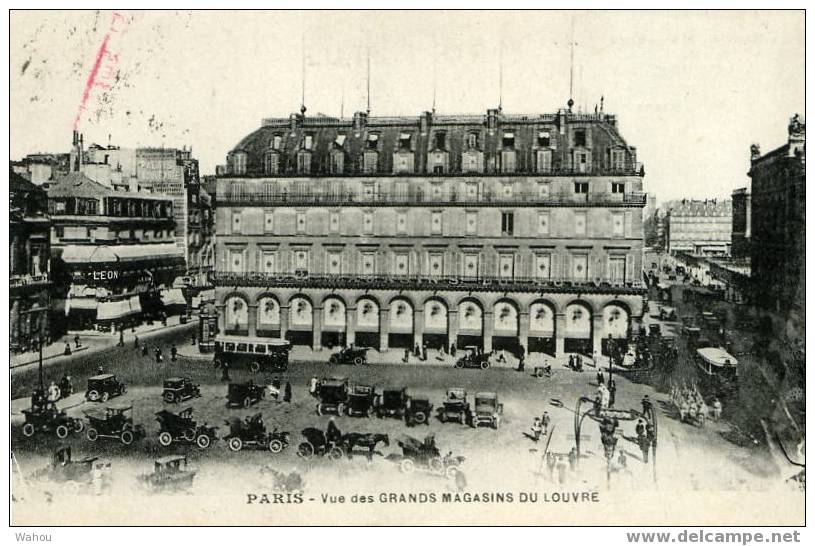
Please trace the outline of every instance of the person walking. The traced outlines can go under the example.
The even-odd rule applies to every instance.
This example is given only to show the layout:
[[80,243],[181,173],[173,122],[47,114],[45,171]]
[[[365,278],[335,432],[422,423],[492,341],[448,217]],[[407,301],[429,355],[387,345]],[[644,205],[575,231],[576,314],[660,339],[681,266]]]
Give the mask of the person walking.
[[518,366],[518,371],[523,372],[525,367],[525,361],[526,351],[524,346],[523,345],[519,345],[518,354],[519,361]]
[[651,441],[646,434],[644,434],[640,436],[639,435],[638,440],[639,446],[641,450],[643,458],[643,462],[647,464],[649,461],[649,454]]
[[119,347],[123,347],[125,345],[124,340],[123,330],[121,328],[119,331],[119,338],[118,345]]
[[147,358],[149,351],[147,343],[143,343],[145,344],[142,344],[142,356]]
[[605,381],[604,380],[604,376],[602,371],[598,370],[596,378],[597,378],[597,384],[600,385],[604,385]]
[[64,352],[63,354],[66,356],[68,356],[72,354],[70,343],[66,341]]
[[60,390],[54,381],[51,381],[48,388],[47,393],[47,398],[48,402],[57,402],[60,398]]
[[712,403],[712,407],[713,417],[715,421],[719,421],[721,417],[723,407],[721,401],[716,397]]
[[229,375],[229,365],[228,361],[224,360],[221,364],[221,369],[222,373],[221,377],[221,381],[231,381],[231,379]]
[[653,405],[647,393],[643,398],[641,402],[643,415],[647,416],[651,413],[653,409]]
[[134,348],[135,350],[139,350],[140,348],[140,341],[138,336],[136,335],[134,339]]
[[576,472],[577,468],[577,452],[576,447],[572,447],[568,455],[569,467],[572,472]]
[[171,351],[171,361],[176,363],[177,359],[177,349],[174,343],[173,345],[172,343],[170,353]]
[[283,398],[284,402],[290,403],[292,400],[292,390],[291,383],[287,381],[285,385],[284,392],[284,396]]
[[74,338],[76,348],[77,348],[81,347],[80,338],[81,337],[77,334]]
[[531,429],[534,442],[538,442],[542,433],[542,429],[541,420],[539,417],[535,417]]
[[549,414],[545,411],[542,416],[541,420],[542,426],[542,432],[544,436],[548,434],[549,426],[551,422],[551,419]]
[[158,346],[155,349],[155,357],[156,363],[160,363],[163,362],[163,355],[161,350]]
[[456,346],[455,342],[452,342],[450,346],[450,355],[454,357],[456,356],[457,347]]
[[616,398],[616,383],[614,379],[609,379],[608,389],[609,395],[608,405],[611,409],[614,407]]

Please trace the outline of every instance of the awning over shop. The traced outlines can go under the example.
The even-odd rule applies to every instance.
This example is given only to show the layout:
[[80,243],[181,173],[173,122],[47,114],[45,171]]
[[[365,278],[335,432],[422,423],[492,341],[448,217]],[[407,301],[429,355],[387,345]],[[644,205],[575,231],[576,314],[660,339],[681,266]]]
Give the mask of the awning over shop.
[[68,264],[94,264],[125,263],[152,260],[184,259],[180,249],[173,243],[155,244],[113,245],[88,246],[68,245],[63,251],[62,258]]
[[116,301],[112,301],[100,302],[97,311],[97,321],[106,320],[116,320],[128,316],[133,313],[129,300],[120,300]]
[[165,306],[176,305],[186,306],[186,301],[180,288],[171,288],[171,289],[162,291],[160,295],[161,299]]
[[72,310],[96,310],[98,305],[98,300],[94,297],[87,298],[83,297],[73,297],[67,299],[66,306],[66,313],[68,313]]
[[140,313],[142,310],[139,297],[138,295],[129,297],[129,305],[132,313]]

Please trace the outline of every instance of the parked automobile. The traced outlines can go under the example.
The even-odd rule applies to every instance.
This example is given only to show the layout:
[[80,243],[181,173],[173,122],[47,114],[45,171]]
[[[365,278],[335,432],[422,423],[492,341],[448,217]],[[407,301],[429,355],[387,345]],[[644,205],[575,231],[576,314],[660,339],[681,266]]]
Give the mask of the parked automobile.
[[95,402],[107,402],[110,398],[124,394],[127,389],[126,385],[122,382],[118,380],[114,374],[101,374],[88,378],[87,387],[85,396],[88,401]]
[[319,401],[316,408],[317,415],[323,415],[327,413],[335,413],[338,415],[343,415],[349,400],[349,383],[347,377],[338,377],[334,378],[326,378],[320,381],[315,394]]
[[406,423],[409,427],[420,424],[429,425],[430,418],[433,409],[433,405],[427,397],[412,396],[407,407],[405,417]]
[[455,362],[455,368],[475,368],[486,369],[490,367],[489,353],[483,353],[478,346],[466,346],[464,348],[465,354]]
[[210,427],[205,424],[200,425],[193,419],[193,408],[189,407],[176,414],[163,409],[155,414],[160,427],[158,440],[161,445],[167,447],[174,443],[181,443],[194,444],[203,449],[209,448],[213,440],[217,440],[217,427]]
[[446,396],[441,409],[439,417],[442,422],[454,420],[466,425],[470,413],[470,405],[467,399],[467,391],[463,388],[447,388]]
[[406,388],[402,387],[398,388],[385,388],[377,398],[375,405],[375,410],[378,418],[389,417],[396,417],[401,419],[405,414],[408,405],[409,399]]
[[64,446],[55,450],[52,455],[49,466],[35,472],[34,477],[40,479],[46,479],[52,482],[63,484],[68,493],[75,494],[91,483],[93,466],[99,457],[90,457],[77,460],[72,458],[72,452],[70,447]]
[[339,352],[332,354],[328,361],[332,364],[348,364],[361,365],[367,363],[367,354],[368,348],[351,346],[351,347],[341,349]]
[[78,418],[69,417],[64,410],[59,410],[54,402],[49,402],[43,393],[39,391],[32,396],[32,408],[22,410],[26,420],[22,429],[23,436],[30,437],[37,432],[54,432],[58,438],[62,439],[67,437],[70,432],[82,432],[84,428],[84,422]]
[[238,407],[247,408],[265,398],[265,394],[266,390],[264,386],[260,385],[256,385],[250,380],[244,383],[230,383],[228,387],[227,398],[227,407]]
[[176,403],[193,398],[201,396],[200,387],[198,384],[194,384],[189,377],[171,377],[164,380],[163,391],[162,395],[165,402],[170,403]]
[[267,430],[261,414],[257,413],[242,420],[236,418],[226,422],[231,431],[224,438],[231,451],[240,451],[245,447],[252,447],[256,449],[266,449],[275,454],[279,453],[289,445],[289,433],[274,429],[270,434]]
[[302,435],[305,440],[298,445],[298,455],[306,459],[310,459],[316,456],[327,456],[331,460],[338,460],[344,457],[345,453],[344,446],[329,442],[324,431],[310,426],[302,431]]
[[150,474],[146,474],[139,477],[139,481],[148,488],[154,491],[160,491],[185,489],[191,486],[196,472],[188,469],[187,457],[183,455],[173,455],[159,458],[154,461],[154,471]]
[[455,456],[449,455],[442,457],[440,452],[435,443],[435,436],[430,434],[422,441],[406,435],[401,436],[397,441],[402,450],[402,456],[394,455],[389,458],[398,464],[401,472],[410,474],[418,467],[453,479],[459,471],[464,460],[464,456]]
[[372,417],[375,409],[374,405],[376,397],[375,387],[370,385],[354,385],[351,389],[348,399],[346,413],[350,416]]
[[245,367],[254,373],[262,371],[281,372],[287,370],[291,345],[287,340],[253,337],[217,335],[214,341],[215,352],[213,361],[216,368],[220,368],[225,362],[231,368]]
[[99,438],[108,438],[120,440],[123,444],[128,445],[145,436],[145,432],[142,426],[133,424],[132,413],[132,406],[110,406],[105,408],[103,413],[99,414],[88,412],[85,413],[89,420],[89,426],[86,433],[86,438],[94,443]]
[[471,426],[475,428],[482,424],[487,424],[493,428],[498,430],[503,408],[503,404],[499,403],[497,393],[493,392],[478,392],[474,398],[474,407],[471,413],[470,420]]

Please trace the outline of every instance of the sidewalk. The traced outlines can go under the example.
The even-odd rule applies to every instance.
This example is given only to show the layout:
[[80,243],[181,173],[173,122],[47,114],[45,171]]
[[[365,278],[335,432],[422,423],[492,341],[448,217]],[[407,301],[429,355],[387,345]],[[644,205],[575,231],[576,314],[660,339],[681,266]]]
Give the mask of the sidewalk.
[[[43,348],[43,361],[44,365],[73,358],[77,353],[84,354],[92,354],[116,345],[119,340],[119,332],[101,332],[93,330],[71,331],[59,340]],[[124,336],[126,344],[132,344],[135,336],[142,338],[148,338],[157,333],[190,327],[195,324],[195,320],[182,325],[178,316],[168,317],[167,327],[159,322],[137,326],[134,331],[127,329]],[[10,356],[10,369],[15,369],[38,364],[39,358],[38,351],[14,355]],[[70,343],[72,355],[64,355],[66,341]],[[78,334],[81,346],[77,349],[74,340]]]

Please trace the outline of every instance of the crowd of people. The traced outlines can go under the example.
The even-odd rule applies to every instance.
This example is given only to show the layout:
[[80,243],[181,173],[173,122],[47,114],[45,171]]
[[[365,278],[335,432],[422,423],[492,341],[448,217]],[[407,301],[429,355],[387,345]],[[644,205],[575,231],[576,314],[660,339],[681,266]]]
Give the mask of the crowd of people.
[[710,405],[707,404],[703,396],[695,385],[672,386],[670,393],[671,400],[678,411],[681,422],[691,422],[703,426],[707,418],[711,417],[717,421],[720,419],[722,411],[722,402],[715,396]]

